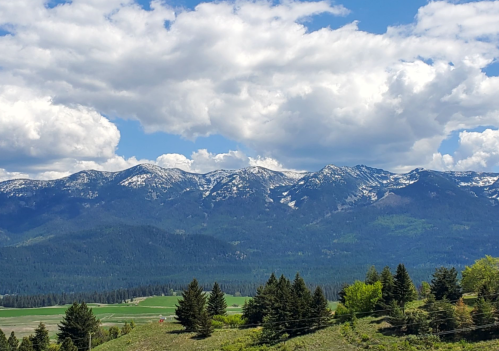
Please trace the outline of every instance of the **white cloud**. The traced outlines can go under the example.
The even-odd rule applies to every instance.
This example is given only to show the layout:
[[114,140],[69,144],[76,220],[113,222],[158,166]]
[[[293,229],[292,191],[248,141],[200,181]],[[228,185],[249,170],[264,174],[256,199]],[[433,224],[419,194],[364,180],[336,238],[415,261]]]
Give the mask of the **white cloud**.
[[112,157],[121,135],[115,125],[89,107],[79,106],[70,107],[54,104],[49,96],[40,96],[31,90],[23,87],[8,85],[0,86],[0,162],[17,160],[25,158],[46,159],[55,159],[63,157],[86,158],[105,158]]
[[24,173],[18,172],[9,172],[4,169],[0,168],[0,181],[4,181],[7,180],[12,179],[29,178],[29,175]]
[[488,170],[493,167],[499,165],[499,130],[486,129],[484,132],[470,132],[464,131],[459,134],[459,146],[453,155],[446,154],[442,155],[439,153],[434,154],[432,166],[437,169],[452,170]]
[[[485,125],[499,126],[499,78],[486,76],[481,70],[498,58],[499,1],[461,4],[433,2],[419,9],[414,25],[389,28],[386,34],[378,35],[359,31],[355,22],[341,28],[309,32],[302,22],[319,13],[346,14],[345,8],[324,2],[303,2],[287,1],[277,5],[264,1],[242,1],[199,4],[193,11],[176,11],[158,0],[152,3],[153,11],[145,11],[131,1],[77,0],[48,10],[40,0],[0,1],[0,23],[14,34],[0,37],[0,67],[14,77],[19,90],[32,92],[33,97],[18,97],[23,111],[0,126],[19,141],[9,153],[65,160],[72,157],[83,165],[94,164],[109,168],[136,162],[119,158],[113,153],[120,135],[103,115],[139,119],[145,130],[179,134],[186,138],[218,134],[241,143],[281,165],[296,168],[315,168],[326,163],[362,163],[398,170],[436,163],[440,143],[453,131]],[[217,165],[222,168],[266,162],[264,158],[251,159],[237,151],[216,155],[200,150],[189,158],[171,154],[159,157],[157,163],[203,171]],[[49,127],[27,127],[18,123],[17,116],[31,115],[27,121],[47,121]],[[5,111],[14,111],[13,102],[1,96]]]

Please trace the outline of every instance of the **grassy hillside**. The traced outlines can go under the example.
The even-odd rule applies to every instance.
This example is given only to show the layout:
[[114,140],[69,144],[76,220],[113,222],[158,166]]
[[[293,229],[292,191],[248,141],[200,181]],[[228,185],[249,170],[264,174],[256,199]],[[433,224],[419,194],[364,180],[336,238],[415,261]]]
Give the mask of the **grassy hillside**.
[[365,318],[357,321],[356,328],[344,325],[334,325],[311,334],[300,336],[274,346],[255,345],[253,336],[257,333],[257,329],[240,329],[218,330],[208,339],[197,339],[194,333],[181,333],[182,327],[173,323],[152,323],[138,327],[129,334],[95,348],[96,351],[153,351],[174,350],[178,351],[205,350],[236,351],[243,350],[255,351],[272,350],[354,351],[358,350],[399,351],[431,351],[435,350],[444,351],[489,351],[499,350],[499,340],[484,341],[473,343],[456,340],[445,342],[426,343],[413,337],[402,337],[392,336],[382,329],[390,326],[381,318]]

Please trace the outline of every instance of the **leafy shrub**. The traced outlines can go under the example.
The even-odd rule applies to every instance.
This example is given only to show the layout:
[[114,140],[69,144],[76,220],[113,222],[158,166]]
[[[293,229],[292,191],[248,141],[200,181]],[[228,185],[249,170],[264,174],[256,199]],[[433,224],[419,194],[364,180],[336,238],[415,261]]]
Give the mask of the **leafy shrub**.
[[343,323],[349,321],[351,321],[354,314],[352,314],[354,313],[342,304],[340,302],[337,307],[335,311],[335,318],[339,320],[339,321]]
[[226,315],[228,316],[219,315],[213,316],[213,321],[216,322],[221,323],[224,325],[222,326],[227,326],[231,328],[235,328],[243,326],[246,322],[246,320],[239,314],[235,314],[233,315]]

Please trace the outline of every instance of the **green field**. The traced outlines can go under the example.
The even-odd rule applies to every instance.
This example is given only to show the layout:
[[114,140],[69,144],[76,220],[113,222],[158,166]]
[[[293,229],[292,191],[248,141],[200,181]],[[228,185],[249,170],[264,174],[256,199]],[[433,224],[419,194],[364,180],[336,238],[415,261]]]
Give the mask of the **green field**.
[[[167,320],[172,320],[175,309],[175,305],[180,297],[178,296],[155,296],[157,297],[139,298],[132,302],[124,304],[107,305],[105,304],[89,304],[92,308],[95,314],[102,322],[103,326],[108,326],[122,324],[126,321],[134,320],[139,325],[158,321],[160,316],[167,317]],[[0,308],[0,328],[7,334],[14,330],[17,336],[26,336],[32,333],[40,321],[45,323],[53,337],[57,329],[57,325],[62,319],[66,309],[70,305],[53,307],[16,309],[4,308]],[[226,295],[228,307],[228,313],[240,313],[243,304],[247,297],[235,297],[230,295]]]

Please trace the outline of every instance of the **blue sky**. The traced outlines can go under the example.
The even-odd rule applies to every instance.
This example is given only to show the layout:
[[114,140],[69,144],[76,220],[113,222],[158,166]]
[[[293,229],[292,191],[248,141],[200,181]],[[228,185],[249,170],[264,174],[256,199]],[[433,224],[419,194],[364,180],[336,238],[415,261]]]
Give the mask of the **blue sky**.
[[91,0],[57,1],[19,0],[12,4],[0,3],[0,107],[0,180],[21,177],[52,179],[84,169],[119,170],[144,162],[196,172],[206,172],[214,169],[259,166],[275,169],[316,170],[327,164],[348,165],[364,164],[403,173],[417,167],[445,170],[499,170],[499,102],[496,97],[499,86],[499,1],[345,1],[271,2],[244,0],[207,3],[182,0],[127,3],[120,0],[99,1]]

